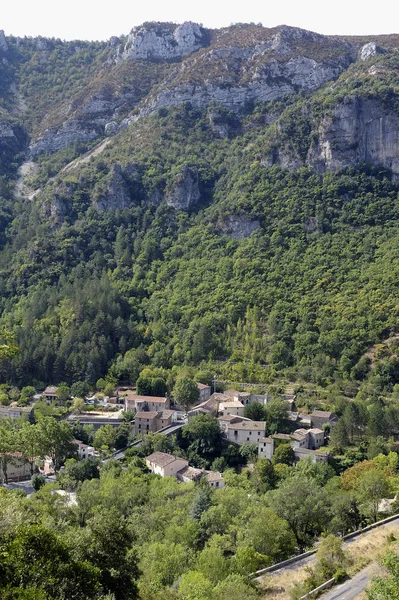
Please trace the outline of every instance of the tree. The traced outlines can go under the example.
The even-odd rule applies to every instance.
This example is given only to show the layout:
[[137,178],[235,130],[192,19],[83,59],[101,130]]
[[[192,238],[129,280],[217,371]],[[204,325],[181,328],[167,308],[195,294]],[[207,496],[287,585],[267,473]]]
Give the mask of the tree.
[[284,443],[281,444],[275,449],[272,461],[273,461],[273,464],[285,464],[289,466],[293,464],[295,457],[294,451],[290,444]]
[[30,465],[31,475],[33,475],[35,462],[38,458],[44,458],[46,447],[46,443],[42,429],[39,425],[26,422],[24,422],[19,433],[19,446],[24,457]]
[[191,379],[187,377],[182,377],[177,380],[175,385],[173,389],[173,394],[176,404],[183,406],[187,410],[191,406],[198,402],[199,398],[199,390],[197,384]]
[[328,524],[330,520],[330,497],[326,490],[318,485],[314,480],[297,474],[281,481],[278,488],[267,493],[267,502],[279,516],[287,521],[295,535],[299,546],[302,548],[313,541],[314,537],[320,533]]
[[203,458],[207,461],[212,462],[215,457],[220,456],[222,443],[220,432],[220,425],[218,419],[209,414],[205,415],[198,415],[189,420],[187,424],[182,427],[182,445],[186,450],[188,455],[195,455]]
[[56,472],[67,457],[76,454],[76,448],[72,443],[73,436],[71,428],[65,421],[58,422],[52,417],[43,417],[38,424],[38,429],[43,445],[43,453],[51,458],[54,464],[54,469]]
[[201,572],[195,571],[189,571],[184,573],[179,582],[179,594],[182,599],[187,600],[209,600],[212,596],[213,585]]
[[70,399],[71,391],[70,393],[70,388],[66,385],[62,385],[58,387],[56,394],[57,399],[61,402],[64,402]]
[[[4,592],[10,588],[24,589],[31,586],[35,589],[43,591],[44,597],[56,600],[63,600],[67,598],[78,598],[84,600],[96,597],[101,588],[100,581],[100,569],[85,560],[75,560],[66,543],[57,537],[57,535],[41,525],[28,525],[19,528],[2,543],[2,576],[0,580],[0,597],[5,598]],[[29,569],[27,569],[27,556],[29,560]],[[9,598],[19,598],[16,594]]]
[[76,398],[76,397],[83,398],[88,394],[89,390],[89,386],[87,382],[83,381],[76,381],[71,385],[70,392],[72,396]]
[[33,488],[36,492],[38,491],[45,485],[46,481],[43,475],[35,474],[34,474],[31,479],[31,484]]
[[344,450],[349,444],[348,426],[344,418],[340,418],[334,426],[332,430],[330,438],[331,440],[331,444],[339,449]]
[[8,483],[8,468],[15,460],[14,452],[16,451],[18,442],[17,439],[17,431],[15,425],[12,421],[13,420],[3,419],[0,422],[0,472],[3,479],[6,484]]
[[210,490],[208,487],[200,486],[197,491],[192,502],[189,512],[191,519],[195,520],[199,520],[203,512],[204,512],[209,508],[210,504]]
[[273,489],[275,485],[277,479],[272,461],[266,458],[262,457],[257,462],[255,465],[251,475],[251,481],[257,492],[258,493],[262,494],[269,490]]
[[110,424],[105,424],[107,425],[102,426],[96,431],[93,444],[95,448],[100,449],[110,449],[114,447],[116,436],[116,431],[114,427]]
[[244,410],[244,416],[252,420],[257,421],[263,421],[266,419],[266,415],[264,406],[259,403],[255,402],[246,406]]
[[79,414],[85,410],[85,404],[83,398],[77,397],[75,398],[74,399],[72,405],[72,411]]
[[295,536],[288,522],[277,514],[274,510],[267,506],[259,505],[256,511],[248,510],[243,516],[243,521],[240,525],[237,532],[237,544],[239,548],[241,545],[254,548],[254,550],[264,556],[266,561],[270,561],[277,562],[291,556],[295,550],[296,542]]
[[361,504],[361,508],[366,515],[370,517],[372,522],[376,522],[378,515],[378,508],[381,500],[387,496],[389,492],[389,485],[386,476],[381,472],[377,470],[371,470],[365,472],[358,481],[355,487],[355,492]]
[[35,388],[32,386],[26,386],[22,388],[21,393],[21,400],[23,399],[28,401],[32,400],[33,397],[35,393]]
[[283,399],[278,398],[274,398],[265,405],[264,409],[266,420],[268,424],[268,428],[273,431],[277,431],[281,429],[282,423],[288,419],[288,413],[289,405],[287,401]]
[[58,474],[57,480],[64,489],[76,489],[79,483],[88,480],[100,478],[100,473],[101,461],[97,458],[89,457],[84,460],[67,459],[65,465],[65,469]]
[[368,600],[394,600],[398,598],[399,580],[399,556],[394,552],[388,552],[382,560],[382,565],[388,572],[386,576],[380,576],[375,578],[372,582],[370,587],[367,592]]

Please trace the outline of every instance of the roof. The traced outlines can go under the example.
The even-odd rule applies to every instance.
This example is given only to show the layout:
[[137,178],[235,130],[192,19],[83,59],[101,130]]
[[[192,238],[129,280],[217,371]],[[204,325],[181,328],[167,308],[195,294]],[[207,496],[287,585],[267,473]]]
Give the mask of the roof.
[[84,443],[82,441],[77,439],[73,439],[72,441],[71,439],[71,443],[76,445],[80,445]]
[[271,437],[263,437],[258,440],[258,442],[267,443],[271,443],[273,442],[273,438]]
[[273,434],[272,437],[273,439],[277,439],[290,441],[291,440],[291,436],[289,434],[277,433],[278,434]]
[[223,408],[244,408],[243,404],[239,401],[230,401],[226,402],[222,402],[221,401],[220,406],[221,411],[223,406]]
[[168,419],[172,417],[175,412],[174,410],[166,409],[165,410],[158,412],[158,418],[161,419]]
[[44,394],[50,395],[54,395],[57,393],[58,389],[58,387],[54,386],[47,386],[43,393]]
[[153,463],[161,467],[164,467],[178,460],[182,460],[188,462],[183,459],[174,455],[169,454],[161,452],[156,452],[148,456],[147,456],[145,460],[151,463]]
[[265,431],[266,427],[266,422],[258,421],[243,421],[239,423],[230,424],[228,425],[229,429],[250,430],[261,431]]
[[314,410],[309,416],[312,417],[316,417],[329,419],[337,416],[332,412],[318,410]]
[[323,430],[322,430],[318,428],[312,428],[308,430],[310,432],[314,434],[324,434]]
[[136,413],[135,418],[136,419],[153,419],[157,418],[159,413],[156,411],[140,411]]
[[167,399],[164,397],[143,396],[135,395],[134,395],[133,394],[128,396],[128,400],[132,401],[136,401],[159,402],[166,402]]
[[298,431],[296,431],[290,435],[291,439],[295,439],[296,440],[301,441],[307,437],[307,433],[305,433]]
[[178,477],[189,479],[194,481],[202,476],[203,472],[201,469],[196,468],[189,466],[185,466],[185,467],[178,471],[177,476],[178,474]]
[[223,480],[223,476],[220,472],[214,471],[210,471],[206,472],[206,478],[208,481],[209,482],[214,482]]
[[211,386],[201,383],[197,383],[197,386],[200,390],[209,389],[211,388]]
[[219,421],[228,422],[236,422],[249,421],[250,419],[236,415],[226,415],[224,416],[219,416],[218,419]]

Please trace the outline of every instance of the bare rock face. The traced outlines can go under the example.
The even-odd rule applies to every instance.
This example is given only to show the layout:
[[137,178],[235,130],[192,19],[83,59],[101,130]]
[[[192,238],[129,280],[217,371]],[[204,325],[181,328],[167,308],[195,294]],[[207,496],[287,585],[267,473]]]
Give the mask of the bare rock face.
[[59,128],[50,128],[30,146],[30,156],[33,158],[43,153],[52,153],[70,145],[77,141],[90,141],[96,138],[103,133],[103,128],[95,127],[92,123],[88,123],[78,120],[73,120],[69,121],[65,121],[63,125]]
[[376,100],[352,97],[338,105],[335,109],[332,116],[322,121],[319,128],[317,145],[310,151],[307,162],[321,172],[328,170],[338,170],[361,163],[368,163],[385,167],[392,170],[395,179],[399,181],[399,116],[392,111],[388,111]]
[[121,59],[164,60],[175,59],[192,53],[199,49],[203,44],[204,35],[199,25],[191,22],[186,22],[177,26],[169,24],[153,23],[145,24],[139,27],[135,27],[128,36],[128,41],[118,56]]
[[6,52],[8,49],[8,44],[7,44],[4,32],[4,30],[0,30],[0,51]]
[[105,193],[96,198],[93,203],[96,209],[100,211],[111,210],[115,210],[117,209],[122,210],[130,206],[131,202],[131,198],[127,181],[126,180],[121,165],[115,163],[112,168],[108,185]]
[[369,42],[362,47],[359,53],[359,60],[364,61],[376,55],[376,54],[380,54],[383,53],[383,49],[379,47],[374,43],[376,42]]
[[199,176],[196,168],[186,166],[165,193],[165,199],[167,204],[179,210],[187,210],[197,203],[200,198],[199,181]]
[[244,239],[249,237],[255,231],[261,227],[260,221],[252,219],[246,215],[230,215],[218,222],[217,227],[221,232],[228,235],[234,239]]

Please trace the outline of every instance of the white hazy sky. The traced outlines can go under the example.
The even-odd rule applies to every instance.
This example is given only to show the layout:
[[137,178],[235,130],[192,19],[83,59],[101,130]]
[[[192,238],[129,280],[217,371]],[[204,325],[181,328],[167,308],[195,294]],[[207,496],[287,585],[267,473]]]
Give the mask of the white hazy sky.
[[212,28],[226,26],[236,22],[261,22],[266,28],[282,24],[296,26],[326,34],[366,34],[399,33],[399,6],[395,0],[379,0],[376,4],[366,0],[274,0],[267,2],[256,0],[232,0],[228,2],[219,0],[144,0],[140,2],[121,0],[16,0],[9,2],[3,0],[0,15],[0,28],[5,30],[6,35],[55,37],[68,40],[74,39],[105,40],[114,35],[127,34],[132,27],[146,21],[165,21],[180,22],[191,20]]

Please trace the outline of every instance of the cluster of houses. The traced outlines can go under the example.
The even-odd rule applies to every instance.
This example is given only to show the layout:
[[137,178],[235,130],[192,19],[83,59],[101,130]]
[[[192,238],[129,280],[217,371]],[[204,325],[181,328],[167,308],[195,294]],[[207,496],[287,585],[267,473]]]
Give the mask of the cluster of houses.
[[197,481],[203,477],[212,488],[217,489],[224,487],[225,483],[222,474],[216,471],[210,471],[189,466],[189,462],[185,459],[174,455],[161,452],[156,452],[145,458],[147,467],[152,472],[161,476],[161,477],[170,476],[176,477],[180,481],[185,483]]
[[221,433],[227,440],[239,445],[248,444],[255,444],[258,448],[258,456],[271,459],[277,446],[282,443],[289,443],[293,449],[296,461],[308,456],[313,462],[324,462],[328,460],[329,454],[320,450],[325,443],[325,434],[322,428],[326,423],[331,427],[336,423],[337,417],[331,412],[316,410],[309,415],[300,415],[295,412],[295,396],[291,394],[284,396],[288,406],[288,414],[290,419],[309,426],[309,428],[299,428],[290,434],[276,434],[266,438],[266,421],[254,421],[244,416],[245,407],[253,403],[265,405],[271,400],[270,396],[237,391],[232,388],[222,393],[215,393],[211,395],[189,411],[188,415],[189,419],[199,414],[211,414],[217,417],[220,423]]

